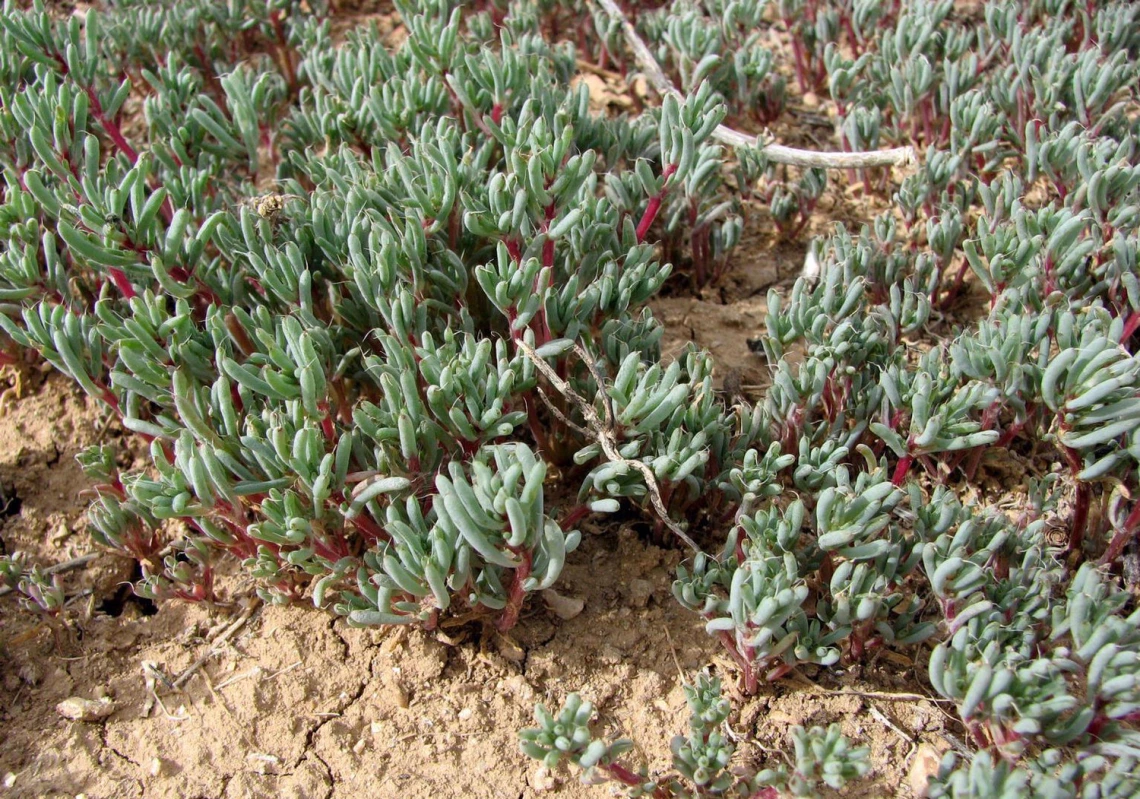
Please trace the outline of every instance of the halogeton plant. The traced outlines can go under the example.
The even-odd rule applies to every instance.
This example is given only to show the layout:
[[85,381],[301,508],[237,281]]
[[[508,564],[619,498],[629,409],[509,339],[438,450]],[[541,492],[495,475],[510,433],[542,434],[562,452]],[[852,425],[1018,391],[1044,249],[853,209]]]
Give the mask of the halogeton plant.
[[[406,38],[390,49],[374,26],[336,34],[324,2],[113,2],[62,18],[42,3],[5,1],[0,21],[0,360],[18,367],[37,357],[72,378],[148,453],[144,468],[121,470],[112,447],[92,447],[79,458],[98,495],[88,516],[94,542],[140,563],[139,595],[214,600],[220,564],[231,558],[267,602],[311,601],[358,625],[417,624],[432,630],[449,618],[481,619],[509,632],[534,593],[556,585],[588,514],[624,513],[645,520],[655,544],[688,546],[673,593],[723,646],[734,668],[685,689],[693,718],[666,774],[628,765],[629,743],[594,736],[591,707],[573,694],[556,716],[540,708],[522,751],[552,767],[566,761],[634,796],[807,795],[866,774],[868,752],[833,729],[794,730],[789,762],[734,765],[733,712],[719,681],[748,696],[801,668],[819,676],[887,650],[931,653],[922,680],[955,711],[974,752],[948,754],[928,790],[931,796],[1136,796],[1140,521],[1140,275],[1140,124],[1136,119],[1140,31],[1135,4],[898,2],[677,0],[674,4],[397,2]],[[710,287],[735,264],[746,222],[781,248],[803,246],[805,271],[792,285],[771,286],[755,349],[771,385],[746,401],[717,389],[727,365],[692,345],[667,358],[652,301],[662,292]],[[737,130],[773,123],[809,91],[832,110],[835,153],[803,152]],[[19,555],[3,556],[0,580],[50,615],[67,604],[61,581]],[[655,94],[637,96],[628,115],[594,110],[581,69],[645,74]],[[851,196],[867,201],[863,220],[823,226],[818,211]],[[1023,487],[996,486],[1000,457],[1028,464]],[[897,170],[899,152],[856,152],[906,143],[918,152]],[[781,78],[779,37],[788,41],[794,83]]]

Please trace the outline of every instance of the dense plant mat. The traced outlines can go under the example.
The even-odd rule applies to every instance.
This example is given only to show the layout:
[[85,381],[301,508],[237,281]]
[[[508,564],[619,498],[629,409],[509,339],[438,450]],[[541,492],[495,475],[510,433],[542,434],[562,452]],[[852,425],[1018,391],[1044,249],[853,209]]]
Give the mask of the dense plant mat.
[[[119,441],[97,440],[76,455],[93,488],[86,530],[97,550],[125,556],[133,602],[248,600],[326,608],[350,628],[414,628],[416,639],[515,647],[532,612],[575,618],[562,578],[578,557],[606,561],[616,577],[630,549],[598,543],[623,528],[660,552],[670,617],[698,620],[719,650],[716,675],[685,675],[689,728],[671,744],[671,767],[641,762],[629,741],[593,731],[593,706],[561,685],[522,734],[521,750],[552,770],[565,760],[635,796],[810,794],[866,776],[874,755],[849,729],[800,720],[785,759],[759,756],[731,726],[756,695],[877,663],[924,664],[915,688],[949,711],[957,741],[930,779],[929,795],[1135,796],[1140,711],[1140,510],[1136,464],[1140,456],[1138,71],[1140,11],[1131,4],[1009,3],[678,3],[662,6],[406,3],[368,25],[344,25],[346,10],[307,3],[109,3],[83,11],[6,3],[0,27],[1,319],[5,360],[20,381],[42,360],[75,381]],[[758,248],[795,255],[800,277],[771,287],[738,363],[678,338],[661,320],[688,293],[696,304],[748,284]],[[6,586],[64,640],[75,598],[32,540],[0,561]],[[770,145],[824,126],[835,155]],[[1015,487],[991,476],[1011,459],[1022,469]],[[60,711],[97,723],[106,703]],[[153,664],[145,674],[157,701],[164,680]]]

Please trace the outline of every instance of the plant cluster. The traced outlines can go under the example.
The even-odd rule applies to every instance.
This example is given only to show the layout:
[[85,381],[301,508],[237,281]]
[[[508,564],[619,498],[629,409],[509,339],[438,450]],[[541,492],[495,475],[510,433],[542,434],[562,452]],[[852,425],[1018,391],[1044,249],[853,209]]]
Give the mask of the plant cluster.
[[58,575],[50,575],[36,564],[29,564],[26,553],[18,552],[11,555],[0,555],[0,587],[6,591],[17,591],[21,605],[31,610],[53,616],[58,615],[63,608],[67,599],[61,579]]
[[[395,54],[374,48],[375,31],[358,31],[334,48],[327,23],[290,7],[270,9],[268,32],[286,31],[277,43],[249,36],[245,64],[216,78],[218,101],[206,90],[220,65],[213,44],[239,32],[207,14],[180,22],[199,26],[205,40],[172,26],[163,63],[130,49],[135,7],[60,22],[42,8],[5,10],[5,171],[4,330],[15,345],[38,353],[108,405],[126,429],[150,441],[152,470],[121,475],[107,451],[90,451],[82,459],[100,494],[91,519],[97,541],[140,560],[143,595],[209,599],[217,557],[236,555],[270,602],[309,596],[360,623],[425,622],[456,606],[499,613],[502,628],[513,626],[526,594],[552,585],[579,537],[572,524],[589,506],[554,521],[544,505],[547,458],[567,459],[574,441],[546,418],[532,363],[514,345],[525,341],[543,350],[561,337],[606,343],[609,363],[630,361],[634,376],[649,369],[661,327],[640,308],[670,274],[646,239],[657,216],[688,189],[697,194],[720,153],[704,144],[720,118],[719,97],[707,88],[635,121],[592,118],[585,88],[570,88],[574,53],[541,40],[525,14],[496,30],[485,12],[466,17],[442,3],[420,14],[404,8],[411,36]],[[647,384],[629,411],[658,442],[664,414]],[[137,141],[127,142],[119,123],[125,102],[141,91],[145,126]],[[160,523],[180,519],[191,529],[164,557]],[[239,11],[229,19],[246,29],[258,19]]]
[[[891,4],[821,0],[765,4],[684,0],[622,20],[611,2],[593,6],[575,44],[558,40],[570,10],[551,2],[397,4],[408,37],[392,51],[370,27],[334,40],[328,9],[315,2],[118,2],[65,19],[6,0],[0,20],[0,320],[4,361],[19,366],[33,352],[72,378],[149,447],[149,468],[122,472],[110,447],[91,448],[80,458],[99,495],[89,514],[95,541],[140,562],[142,596],[211,600],[219,559],[233,556],[267,602],[311,601],[359,624],[420,623],[470,613],[511,629],[529,594],[555,584],[587,514],[642,510],[662,541],[675,535],[701,550],[677,572],[674,593],[727,648],[748,694],[800,667],[857,663],[875,650],[930,643],[929,683],[954,705],[978,753],[948,756],[930,790],[949,796],[1133,796],[1140,750],[1140,637],[1128,563],[1140,556],[1140,368],[1135,335],[1140,325],[1140,129],[1136,116],[1140,31],[1134,4],[990,0],[976,19],[961,19],[949,0]],[[894,205],[857,231],[841,225],[810,244],[807,273],[787,292],[771,291],[761,350],[773,384],[756,406],[729,405],[715,388],[713,359],[694,348],[663,362],[661,325],[646,305],[676,269],[699,286],[718,278],[741,235],[746,197],[788,238],[801,233],[830,179],[890,193]],[[628,745],[593,738],[590,707],[576,698],[524,736],[524,751],[552,765],[566,759],[639,795],[753,795],[839,784],[866,771],[866,753],[831,730],[797,731],[795,764],[737,779],[718,682],[690,686],[691,734],[674,744],[674,776],[661,778],[620,765]],[[762,146],[726,148],[721,123],[769,122],[782,112],[785,88],[758,31],[773,19],[792,32],[799,88],[830,91],[845,149],[918,141],[925,155],[908,175],[777,170]],[[632,117],[592,113],[586,84],[574,81],[580,56],[628,67],[631,29],[682,90]],[[1054,461],[1012,513],[962,499],[992,453],[1010,450]],[[47,611],[63,603],[58,584],[9,557],[1,574]],[[983,317],[951,330],[945,323],[967,296],[982,297]],[[557,505],[547,479],[557,470],[577,483],[577,498]]]
[[748,779],[740,779],[727,770],[736,747],[724,730],[732,705],[722,697],[720,680],[701,673],[695,685],[683,685],[689,710],[689,735],[675,737],[671,743],[674,775],[652,778],[644,768],[635,772],[621,762],[621,757],[635,747],[627,738],[611,742],[595,737],[589,726],[594,708],[575,694],[570,695],[556,717],[540,703],[534,713],[539,726],[521,731],[523,752],[552,768],[566,761],[583,770],[584,782],[613,782],[621,786],[626,796],[663,798],[699,796],[723,796],[774,799],[780,795],[815,796],[821,782],[836,790],[870,770],[867,747],[852,747],[837,725],[807,729],[797,725],[791,731],[794,753],[791,763],[761,772]]

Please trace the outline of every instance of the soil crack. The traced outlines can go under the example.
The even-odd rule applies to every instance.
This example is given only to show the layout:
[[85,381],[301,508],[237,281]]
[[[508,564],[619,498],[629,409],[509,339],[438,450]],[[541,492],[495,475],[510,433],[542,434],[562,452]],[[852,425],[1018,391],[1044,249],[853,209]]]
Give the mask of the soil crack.
[[103,747],[125,762],[130,764],[137,768],[142,768],[142,764],[136,761],[128,755],[118,750],[115,746],[110,743],[108,725],[104,723],[99,725],[101,732],[100,739]]
[[304,753],[309,752],[313,744],[315,737],[324,726],[337,719],[342,717],[353,704],[361,698],[367,685],[367,679],[362,679],[359,685],[350,695],[346,702],[337,710],[335,715],[327,716],[316,723],[306,735],[305,742],[302,754],[293,768],[297,768],[304,759]]
[[327,789],[320,799],[330,799],[335,789],[335,785],[332,770],[326,761],[313,751],[309,753],[316,762],[319,763],[324,772]]
[[[327,763],[316,754],[314,747],[315,739],[320,730],[329,723],[343,716],[362,696],[368,684],[368,678],[361,678],[356,687],[349,693],[347,698],[337,709],[335,715],[326,716],[319,720],[306,732],[304,744],[300,755],[292,767],[294,771],[300,767],[304,760],[306,755],[312,755],[322,766],[329,777],[331,786],[332,773]],[[342,657],[347,662],[350,656],[350,647],[348,642],[336,627],[336,616],[330,620],[329,629],[341,643],[344,649]]]

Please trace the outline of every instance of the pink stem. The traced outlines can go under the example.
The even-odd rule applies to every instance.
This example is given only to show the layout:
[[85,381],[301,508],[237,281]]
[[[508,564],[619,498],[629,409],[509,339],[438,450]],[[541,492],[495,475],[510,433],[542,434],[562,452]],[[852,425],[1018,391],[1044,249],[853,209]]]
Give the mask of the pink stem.
[[665,166],[662,175],[664,182],[662,189],[659,193],[650,199],[646,209],[637,227],[636,232],[638,243],[643,243],[648,231],[659,212],[670,177],[675,173],[677,166],[672,164]]
[[112,281],[126,300],[130,300],[137,295],[125,273],[121,270],[112,266],[109,270],[109,274]]
[[1132,311],[1126,321],[1121,340],[1123,344],[1128,341],[1140,326],[1140,312]]
[[913,455],[907,454],[900,459],[892,476],[892,483],[896,486],[902,485],[913,463],[914,459]]

